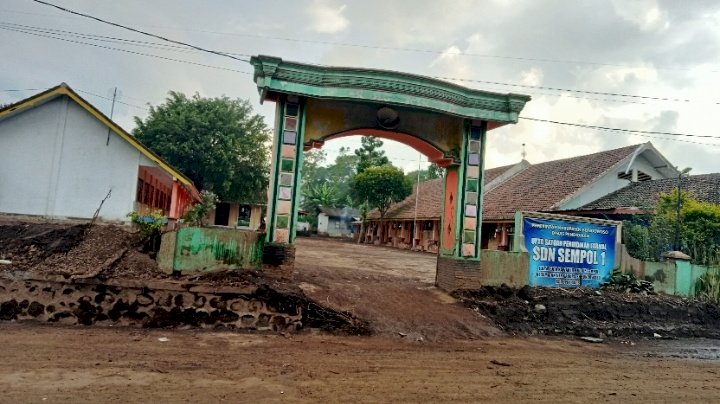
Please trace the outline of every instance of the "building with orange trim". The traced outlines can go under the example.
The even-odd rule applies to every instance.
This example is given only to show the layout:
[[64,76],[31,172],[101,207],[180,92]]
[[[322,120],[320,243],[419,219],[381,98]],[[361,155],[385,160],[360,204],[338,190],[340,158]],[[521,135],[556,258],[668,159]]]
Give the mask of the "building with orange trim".
[[142,213],[160,209],[171,221],[178,220],[199,198],[199,193],[190,179],[174,168],[63,83],[46,91],[0,109],[0,213],[5,214],[34,216],[56,219],[91,219],[102,202],[98,218],[107,221],[128,221],[126,215],[133,210]]
[[[678,170],[649,142],[587,155],[533,164],[523,159],[519,163],[485,170],[483,176],[485,195],[482,207],[482,218],[480,244],[481,249],[512,250],[515,211],[559,212],[575,210],[616,191],[640,183],[677,178]],[[443,200],[443,178],[420,183],[408,198],[391,206],[382,220],[377,209],[368,214],[369,222],[361,236],[362,242],[436,253],[439,249],[440,232],[439,226]]]

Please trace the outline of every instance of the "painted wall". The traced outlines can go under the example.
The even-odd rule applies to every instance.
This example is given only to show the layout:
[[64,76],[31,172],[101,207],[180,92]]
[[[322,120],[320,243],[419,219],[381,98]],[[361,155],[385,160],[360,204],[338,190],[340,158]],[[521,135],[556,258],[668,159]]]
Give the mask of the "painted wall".
[[[628,180],[618,178],[618,173],[626,171],[627,164],[615,168],[583,190],[580,195],[566,202],[559,207],[560,210],[578,208],[626,186],[630,183]],[[633,170],[639,170],[649,175],[654,179],[667,178],[657,170],[656,170],[644,155],[646,153],[650,153],[650,151],[645,151],[636,158],[631,168]]]
[[323,213],[318,214],[318,234],[327,235],[333,237],[348,237],[352,236],[352,227],[350,221],[344,221],[337,217],[330,217]]
[[134,207],[138,170],[139,165],[156,165],[117,135],[111,134],[107,146],[108,128],[79,106],[65,97],[60,97],[37,108],[31,109],[0,122],[0,213],[38,215],[56,218],[90,218],[111,188],[112,194],[102,207],[100,218],[107,220],[126,220],[126,216]]
[[209,228],[187,227],[163,234],[161,247],[157,260],[160,267],[164,272],[170,273],[174,271],[189,272],[198,272],[222,269],[256,269],[261,267],[264,241],[264,234],[252,231],[223,228]]

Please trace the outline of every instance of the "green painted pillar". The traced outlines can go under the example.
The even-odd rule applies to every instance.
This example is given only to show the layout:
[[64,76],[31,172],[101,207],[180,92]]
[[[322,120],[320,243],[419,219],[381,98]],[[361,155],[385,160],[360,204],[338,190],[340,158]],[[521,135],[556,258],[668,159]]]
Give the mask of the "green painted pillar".
[[482,285],[480,257],[483,187],[483,175],[485,144],[487,125],[485,121],[469,121],[465,124],[459,157],[460,163],[446,169],[443,211],[441,222],[441,244],[437,262],[436,285],[444,290],[452,290],[464,288],[476,288]]
[[485,148],[487,125],[487,121],[472,121],[469,125],[469,129],[465,137],[465,157],[463,161],[465,167],[464,190],[463,200],[464,208],[462,212],[463,218],[463,234],[460,255],[464,258],[476,260],[480,259],[482,213],[483,201]]
[[468,121],[465,127],[459,165],[448,167],[446,171],[441,242],[441,255],[456,258],[479,260],[480,254],[480,233],[482,217],[483,173],[486,130],[487,126],[485,121]]
[[267,233],[266,240],[269,242],[290,244],[294,242],[298,206],[300,198],[300,183],[303,158],[303,132],[305,120],[305,115],[302,101],[298,96],[287,95],[277,102],[276,117],[272,154],[272,159],[267,212]]

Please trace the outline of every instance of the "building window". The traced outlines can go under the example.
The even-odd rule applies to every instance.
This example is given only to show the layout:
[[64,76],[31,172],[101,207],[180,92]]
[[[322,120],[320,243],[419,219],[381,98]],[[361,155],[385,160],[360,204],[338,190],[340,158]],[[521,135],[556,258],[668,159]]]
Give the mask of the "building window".
[[[637,181],[640,182],[648,181],[652,180],[652,177],[648,174],[642,171],[638,170],[637,171]],[[633,175],[633,170],[630,171],[626,173],[625,172],[621,172],[617,174],[617,178],[623,180],[632,181]]]
[[142,202],[143,193],[144,185],[144,181],[140,178],[139,177],[137,182],[136,197],[136,201],[141,202]]

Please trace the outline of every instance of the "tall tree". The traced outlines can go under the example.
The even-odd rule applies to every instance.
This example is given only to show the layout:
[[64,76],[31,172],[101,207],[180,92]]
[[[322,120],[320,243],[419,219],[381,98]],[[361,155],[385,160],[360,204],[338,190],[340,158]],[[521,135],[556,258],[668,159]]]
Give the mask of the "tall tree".
[[312,199],[308,196],[316,194],[318,190],[325,186],[333,188],[335,196],[333,205],[324,205],[330,207],[355,207],[356,203],[350,196],[350,183],[355,173],[358,157],[350,153],[350,148],[341,147],[334,163],[327,165],[325,152],[321,150],[315,150],[305,153],[303,169],[303,182],[302,187],[303,203],[303,208],[312,212]]
[[353,179],[352,187],[357,199],[361,201],[367,201],[370,207],[378,209],[382,219],[392,204],[403,200],[412,192],[412,186],[410,182],[405,176],[402,170],[390,165],[377,167],[370,167],[359,173]]
[[423,182],[444,177],[444,169],[433,163],[426,169],[422,170],[414,170],[407,173],[406,176],[413,186],[418,182],[418,176],[420,182]]
[[270,133],[262,117],[254,113],[249,101],[224,97],[207,99],[196,94],[190,98],[182,93],[171,91],[163,104],[150,107],[150,114],[144,121],[135,116],[136,128],[133,133],[137,138],[193,180],[198,187],[215,192],[221,200],[243,202],[259,202],[264,200],[268,181],[269,163],[267,144],[270,140]]
[[371,136],[363,136],[361,139],[361,147],[355,150],[355,154],[358,158],[357,168],[356,171],[358,174],[370,167],[377,167],[390,164],[389,160],[385,155],[385,151],[381,149],[383,145],[383,141]]

